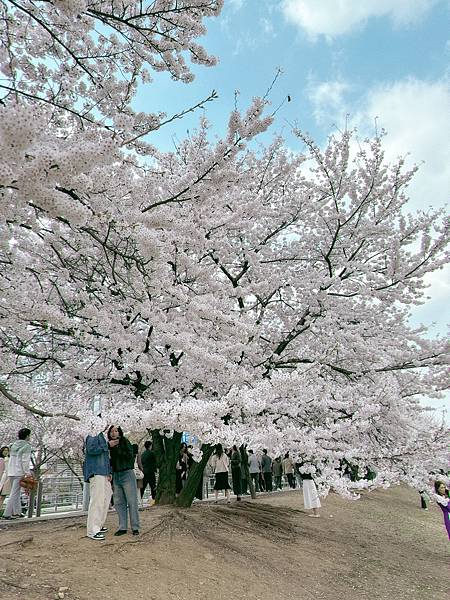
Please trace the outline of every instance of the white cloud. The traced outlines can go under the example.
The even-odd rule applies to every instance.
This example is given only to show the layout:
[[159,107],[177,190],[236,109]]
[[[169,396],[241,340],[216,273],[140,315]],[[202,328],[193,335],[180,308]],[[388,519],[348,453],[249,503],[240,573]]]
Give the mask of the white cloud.
[[262,30],[265,34],[272,36],[270,37],[275,37],[274,28],[270,20],[264,17],[260,19],[260,23]]
[[243,6],[243,0],[229,0],[228,4],[231,5],[232,9],[236,12],[240,10]]
[[425,291],[425,295],[428,299],[424,305],[415,307],[410,321],[413,326],[424,324],[429,328],[430,334],[445,336],[450,323],[450,311],[449,307],[450,289],[450,269],[447,265],[444,269],[427,274],[424,279],[429,288]]
[[404,26],[418,21],[439,0],[283,0],[282,9],[286,19],[301,28],[312,38],[322,35],[331,38],[348,33],[353,30],[364,27],[369,19],[376,17],[388,17],[395,26]]
[[410,152],[409,164],[423,162],[410,187],[410,195],[415,208],[441,207],[448,203],[450,188],[450,163],[448,159],[450,123],[450,97],[446,80],[431,82],[410,78],[402,81],[377,86],[368,91],[360,111],[355,116],[355,121],[361,125],[371,123],[376,116],[380,126],[387,130],[388,134],[385,143],[387,159],[391,160]]
[[337,124],[345,121],[346,110],[345,96],[351,91],[352,87],[349,83],[340,80],[317,82],[310,78],[308,85],[308,95],[313,105],[313,115],[317,123],[327,128],[331,127],[335,123]]

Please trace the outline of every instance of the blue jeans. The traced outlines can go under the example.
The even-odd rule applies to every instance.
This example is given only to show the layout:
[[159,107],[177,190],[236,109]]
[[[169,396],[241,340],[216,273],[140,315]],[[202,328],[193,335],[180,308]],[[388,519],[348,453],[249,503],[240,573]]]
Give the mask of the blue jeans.
[[129,510],[131,530],[139,530],[140,526],[139,521],[138,505],[137,488],[137,484],[134,470],[130,469],[125,471],[117,472],[113,473],[114,501],[114,506],[119,518],[119,530],[127,530],[128,512]]

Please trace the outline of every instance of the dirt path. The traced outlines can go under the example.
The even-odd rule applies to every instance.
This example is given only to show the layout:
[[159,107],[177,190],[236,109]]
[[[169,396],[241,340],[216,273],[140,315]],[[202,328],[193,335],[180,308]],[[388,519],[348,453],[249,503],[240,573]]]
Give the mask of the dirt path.
[[108,599],[133,600],[316,600],[447,600],[450,586],[450,545],[446,537],[440,509],[432,505],[429,512],[419,510],[418,494],[405,488],[370,493],[358,502],[347,502],[334,495],[326,498],[320,519],[309,518],[303,511],[301,492],[277,493],[254,501],[224,505],[201,505],[185,511],[154,507],[142,512],[142,535],[138,538],[127,536],[115,538],[116,517],[112,513],[108,518],[109,531],[106,542],[95,542],[85,537],[84,519],[79,518],[30,524],[25,522],[0,529],[0,599],[5,600],[51,600],[62,597],[68,600]]

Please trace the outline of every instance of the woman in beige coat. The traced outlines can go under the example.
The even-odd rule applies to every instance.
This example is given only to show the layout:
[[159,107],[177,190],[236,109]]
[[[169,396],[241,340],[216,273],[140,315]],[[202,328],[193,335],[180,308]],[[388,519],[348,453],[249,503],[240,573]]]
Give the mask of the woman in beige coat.
[[9,450],[8,446],[4,446],[0,448],[0,509],[2,508],[5,498],[10,492],[11,488],[10,481],[7,474],[8,470],[9,454]]

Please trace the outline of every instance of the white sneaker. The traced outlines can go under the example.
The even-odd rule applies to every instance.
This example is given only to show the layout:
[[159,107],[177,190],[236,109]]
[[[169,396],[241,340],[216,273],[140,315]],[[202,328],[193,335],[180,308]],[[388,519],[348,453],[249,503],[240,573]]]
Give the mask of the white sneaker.
[[100,532],[96,533],[98,534],[90,535],[88,533],[87,537],[94,540],[105,540],[105,536],[104,533]]

